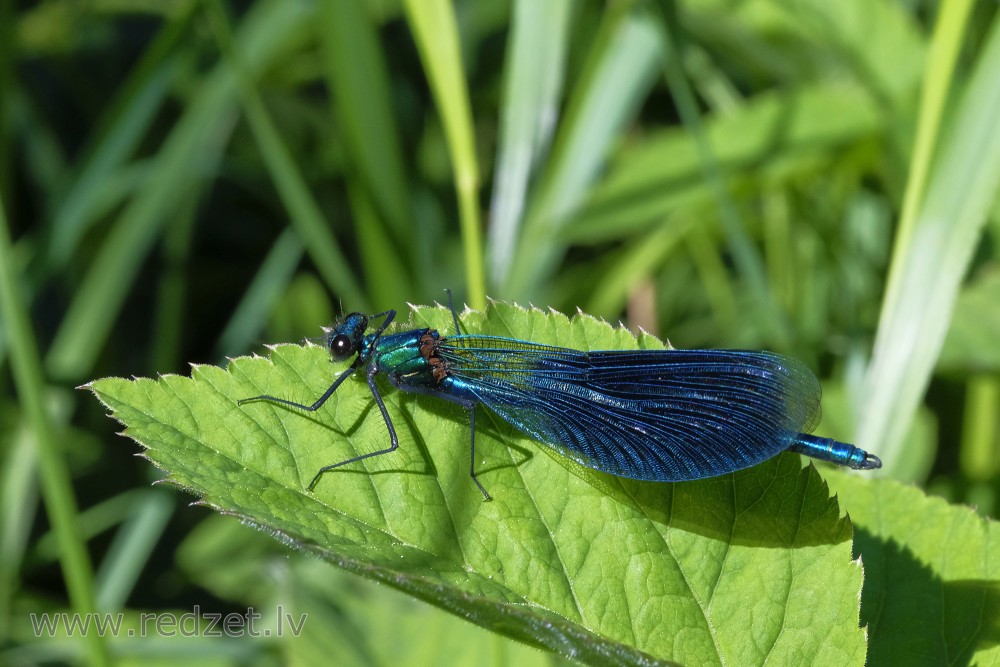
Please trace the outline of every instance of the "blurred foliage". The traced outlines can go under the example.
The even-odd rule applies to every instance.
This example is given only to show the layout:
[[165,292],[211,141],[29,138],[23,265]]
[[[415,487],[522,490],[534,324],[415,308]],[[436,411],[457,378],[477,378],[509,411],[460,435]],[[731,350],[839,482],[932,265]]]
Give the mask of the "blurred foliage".
[[[996,516],[999,431],[997,254],[1000,123],[1000,22],[994,2],[900,0],[466,1],[306,0],[128,2],[0,3],[0,271],[6,278],[0,333],[0,662],[31,664],[86,655],[78,641],[33,641],[25,627],[27,610],[225,609],[301,598],[313,614],[359,627],[413,609],[267,545],[256,576],[228,588],[210,574],[235,563],[258,538],[234,535],[231,553],[200,545],[224,521],[142,491],[156,473],[119,440],[95,400],[69,389],[95,377],[188,373],[188,362],[216,363],[274,342],[314,337],[335,313],[442,301],[445,287],[473,306],[493,298],[592,314],[660,334],[676,346],[765,347],[798,356],[817,371],[834,400],[821,431],[883,455],[888,475]],[[116,655],[143,662],[180,651],[203,663],[303,661],[335,651],[318,642],[110,642]],[[471,642],[490,642],[498,664],[524,650],[458,623]],[[367,597],[393,611],[352,616],[352,604]],[[30,333],[18,323],[18,300],[30,318]],[[354,659],[375,658],[359,640]],[[93,579],[94,601],[78,594]],[[336,605],[341,584],[354,598]]]

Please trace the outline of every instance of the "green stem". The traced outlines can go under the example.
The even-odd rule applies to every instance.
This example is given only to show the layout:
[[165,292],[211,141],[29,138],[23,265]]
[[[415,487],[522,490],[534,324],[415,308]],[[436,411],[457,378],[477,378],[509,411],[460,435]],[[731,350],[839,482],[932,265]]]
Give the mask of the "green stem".
[[350,264],[340,246],[288,147],[262,101],[254,85],[252,68],[240,52],[240,45],[234,38],[223,5],[217,1],[207,5],[210,20],[226,62],[233,72],[248,124],[279,196],[290,216],[290,222],[300,236],[327,284],[355,308],[368,309],[367,299],[350,268]]
[[482,246],[482,237],[478,196],[480,181],[468,92],[463,73],[456,20],[452,4],[444,0],[407,0],[404,4],[407,18],[413,32],[441,118],[453,167],[458,200],[469,304],[474,308],[483,309],[486,304],[485,275]]
[[[5,326],[11,353],[10,360],[14,384],[36,438],[43,499],[59,545],[60,560],[70,601],[75,611],[82,615],[96,611],[91,563],[78,530],[76,504],[68,471],[56,445],[51,418],[44,402],[44,383],[38,351],[14,270],[15,265],[4,207],[0,199],[0,315]],[[95,665],[109,665],[110,660],[106,643],[98,633],[84,633],[89,663]]]
[[928,64],[921,93],[920,113],[904,198],[899,229],[894,249],[894,263],[899,261],[898,257],[908,245],[920,207],[925,197],[929,175],[941,130],[941,123],[949,97],[955,72],[955,66],[962,48],[965,44],[966,27],[974,4],[971,0],[959,0],[942,4],[927,58]]

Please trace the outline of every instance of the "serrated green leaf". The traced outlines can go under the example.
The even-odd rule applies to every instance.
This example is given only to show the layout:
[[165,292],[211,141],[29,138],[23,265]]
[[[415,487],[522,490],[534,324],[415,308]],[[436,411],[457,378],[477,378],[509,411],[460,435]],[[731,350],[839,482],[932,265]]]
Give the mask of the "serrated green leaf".
[[[386,428],[363,377],[349,378],[320,410],[310,415],[264,402],[237,406],[236,399],[267,393],[309,403],[347,366],[332,366],[322,347],[280,344],[268,358],[235,358],[226,369],[196,365],[191,378],[103,379],[88,385],[170,480],[202,497],[204,503],[241,517],[344,568],[412,594],[482,626],[575,659],[602,664],[648,664],[659,659],[694,664],[864,664],[865,632],[857,626],[862,570],[851,558],[851,529],[813,467],[803,469],[797,456],[784,455],[752,469],[714,479],[675,484],[637,482],[594,473],[586,476],[481,408],[477,414],[477,473],[495,500],[486,504],[468,475],[469,430],[463,409],[447,402],[393,390],[386,381],[379,386],[400,438],[400,449],[326,474],[312,494],[303,490],[320,466],[387,447]],[[572,318],[493,303],[486,313],[465,312],[464,329],[586,349],[651,347],[660,343],[583,315]],[[453,330],[449,310],[441,308],[414,308],[410,325]]]
[[866,577],[862,602],[862,621],[868,625],[871,638],[869,664],[933,665],[948,664],[988,665],[1000,662],[1000,533],[997,523],[981,517],[969,508],[953,506],[942,499],[927,496],[921,489],[889,480],[864,481],[838,472],[827,477],[855,524],[856,549],[864,562]]
[[[266,536],[228,517],[210,516],[185,538],[175,557],[185,576],[215,595],[292,619],[306,619],[297,635],[284,646],[285,665],[331,664],[340,667],[390,667],[400,665],[476,665],[480,666],[557,667],[552,656],[491,633],[391,589],[330,568],[326,563],[314,558],[288,558],[284,548]],[[260,572],[272,572],[277,576],[262,577]]]

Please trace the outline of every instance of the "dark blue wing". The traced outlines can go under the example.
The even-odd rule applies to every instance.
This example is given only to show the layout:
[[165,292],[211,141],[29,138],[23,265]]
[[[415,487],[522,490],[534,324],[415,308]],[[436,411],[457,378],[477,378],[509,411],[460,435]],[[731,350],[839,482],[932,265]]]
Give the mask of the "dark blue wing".
[[819,418],[820,387],[814,375],[801,363],[775,353],[719,350],[617,351],[584,352],[501,338],[482,336],[457,336],[443,340],[437,352],[449,364],[449,374],[465,393],[474,397],[521,431],[584,465],[620,476],[657,481],[678,481],[713,476],[755,465],[786,449],[799,432],[811,432]]

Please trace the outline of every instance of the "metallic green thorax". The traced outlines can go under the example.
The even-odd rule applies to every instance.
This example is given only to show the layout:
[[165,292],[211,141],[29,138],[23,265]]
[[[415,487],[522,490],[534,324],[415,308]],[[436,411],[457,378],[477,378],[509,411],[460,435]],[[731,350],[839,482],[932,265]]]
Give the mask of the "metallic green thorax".
[[423,329],[382,336],[376,339],[371,335],[366,336],[363,343],[364,348],[370,351],[369,363],[373,362],[379,371],[385,373],[396,385],[433,387],[438,385],[441,378],[435,371],[434,347],[441,336],[435,330]]

